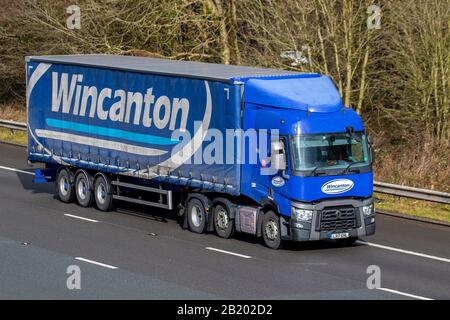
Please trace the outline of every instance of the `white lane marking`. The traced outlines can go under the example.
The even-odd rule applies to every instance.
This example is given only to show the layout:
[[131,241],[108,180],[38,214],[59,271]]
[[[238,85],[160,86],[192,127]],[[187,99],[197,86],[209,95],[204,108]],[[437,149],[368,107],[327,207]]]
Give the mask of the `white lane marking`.
[[97,220],[86,218],[79,216],[68,214],[64,214],[64,216],[70,217],[83,220],[91,222],[100,222]]
[[80,257],[75,257],[76,260],[82,261],[93,264],[97,265],[111,269],[117,269],[119,268],[111,265],[106,264],[91,260]]
[[167,151],[153,148],[147,148],[114,141],[110,140],[101,139],[85,136],[76,135],[62,132],[47,130],[39,129],[35,130],[37,136],[39,137],[65,141],[80,144],[102,148],[110,149],[124,152],[147,156],[158,156],[167,153]]
[[376,289],[392,293],[409,297],[421,300],[435,300],[433,299],[421,296],[411,294],[402,292],[400,291],[395,290],[386,288],[383,288],[379,287],[381,288],[376,288]]
[[412,255],[421,257],[435,260],[450,263],[450,259],[431,255],[421,253],[392,247],[387,246],[379,244],[368,242],[358,240],[356,243],[362,244],[378,248],[397,252]]
[[18,169],[9,167],[1,166],[0,165],[0,169],[2,169],[15,172],[27,174],[32,175],[34,175],[34,172],[31,172]]
[[241,254],[228,251],[211,247],[205,247],[205,249],[219,252],[236,256],[249,259],[249,258],[253,258],[250,256]]

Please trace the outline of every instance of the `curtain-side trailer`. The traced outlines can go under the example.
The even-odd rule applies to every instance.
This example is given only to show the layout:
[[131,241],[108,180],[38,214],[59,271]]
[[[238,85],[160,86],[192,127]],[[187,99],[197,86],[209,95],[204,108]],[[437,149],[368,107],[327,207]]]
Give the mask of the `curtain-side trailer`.
[[375,230],[372,165],[373,150],[360,117],[351,109],[343,105],[338,92],[329,77],[282,70],[147,58],[106,55],[61,55],[26,57],[28,146],[29,163],[45,163],[45,168],[36,170],[36,182],[54,181],[59,199],[64,202],[76,201],[82,207],[94,206],[103,211],[111,210],[115,201],[125,201],[172,210],[184,217],[184,226],[194,232],[214,231],[223,238],[230,238],[234,232],[250,233],[263,238],[268,248],[279,248],[283,240],[299,241],[331,239],[350,245],[359,237],[373,234]]

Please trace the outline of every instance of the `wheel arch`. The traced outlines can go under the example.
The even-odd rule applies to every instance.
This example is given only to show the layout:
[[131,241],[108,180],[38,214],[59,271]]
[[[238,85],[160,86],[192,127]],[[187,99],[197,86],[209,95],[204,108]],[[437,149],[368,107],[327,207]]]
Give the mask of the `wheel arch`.
[[76,180],[78,175],[82,174],[85,176],[88,183],[88,188],[91,190],[93,190],[94,186],[94,177],[86,170],[81,168],[75,171],[74,178],[76,182]]
[[280,215],[280,213],[278,205],[273,199],[265,198],[261,200],[262,209],[261,207],[261,210],[263,214],[264,214],[269,211],[273,211],[275,214]]
[[75,181],[75,175],[72,168],[68,166],[60,165],[56,171],[55,178],[56,180],[58,176],[61,171],[64,170],[68,172],[69,176],[69,181],[72,187],[74,185]]
[[223,197],[217,197],[212,200],[212,207],[213,207],[218,204],[221,204],[225,206],[229,209],[230,217],[231,219],[235,219],[237,209],[237,205],[232,201],[227,198]]
[[114,190],[112,188],[111,178],[107,176],[104,172],[98,172],[94,175],[93,180],[93,182],[100,176],[104,178],[107,183],[106,182],[107,192],[110,193],[114,193]]
[[277,216],[281,217],[278,205],[277,204],[273,199],[267,198],[263,198],[261,201],[261,207],[260,212],[258,216],[257,223],[257,237],[262,237],[262,228],[263,218],[266,213],[270,211],[274,212]]
[[[230,220],[235,220],[237,209],[237,207],[235,203],[227,198],[219,196],[213,199],[211,208],[214,209],[215,205],[220,204],[224,206],[228,209],[230,216]],[[208,222],[208,231],[214,231],[214,210],[211,210],[210,215]]]

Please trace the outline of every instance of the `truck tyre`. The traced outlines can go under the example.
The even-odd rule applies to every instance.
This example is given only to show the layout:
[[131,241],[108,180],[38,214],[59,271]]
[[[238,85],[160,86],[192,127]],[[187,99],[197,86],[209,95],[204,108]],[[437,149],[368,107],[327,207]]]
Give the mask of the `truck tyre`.
[[276,215],[273,211],[269,211],[264,214],[262,222],[262,233],[264,242],[266,246],[272,249],[279,249],[281,246],[281,235],[280,220],[277,214]]
[[102,211],[109,211],[112,209],[113,199],[112,193],[110,191],[112,187],[110,179],[106,175],[100,174],[95,178],[94,185],[94,197],[96,204],[97,208]]
[[94,199],[91,185],[92,177],[86,172],[81,170],[76,176],[75,183],[75,192],[78,204],[83,207],[90,207],[93,203]]
[[213,212],[214,228],[216,233],[219,237],[227,239],[231,237],[233,233],[234,229],[234,221],[231,217],[230,212],[230,207],[223,203],[219,202],[213,206]]
[[56,184],[56,192],[59,199],[63,202],[68,203],[73,202],[75,194],[72,182],[72,174],[67,168],[63,168],[58,171],[55,186]]
[[202,202],[195,198],[191,198],[188,203],[187,208],[187,217],[189,229],[193,232],[198,233],[203,233],[205,229],[206,225],[206,212]]
[[356,237],[349,237],[351,238],[344,239],[340,239],[336,240],[339,245],[344,246],[351,246],[356,242],[358,238]]

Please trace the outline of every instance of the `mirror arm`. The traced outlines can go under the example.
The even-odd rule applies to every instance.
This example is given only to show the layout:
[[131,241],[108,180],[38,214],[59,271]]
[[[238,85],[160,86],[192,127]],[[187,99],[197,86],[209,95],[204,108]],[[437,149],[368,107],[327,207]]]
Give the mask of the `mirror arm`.
[[289,176],[286,172],[286,170],[282,170],[282,172],[281,173],[283,178],[287,180],[291,179],[290,178],[290,174]]
[[369,147],[369,151],[371,163],[372,165],[375,161],[375,151],[373,146],[372,145]]

